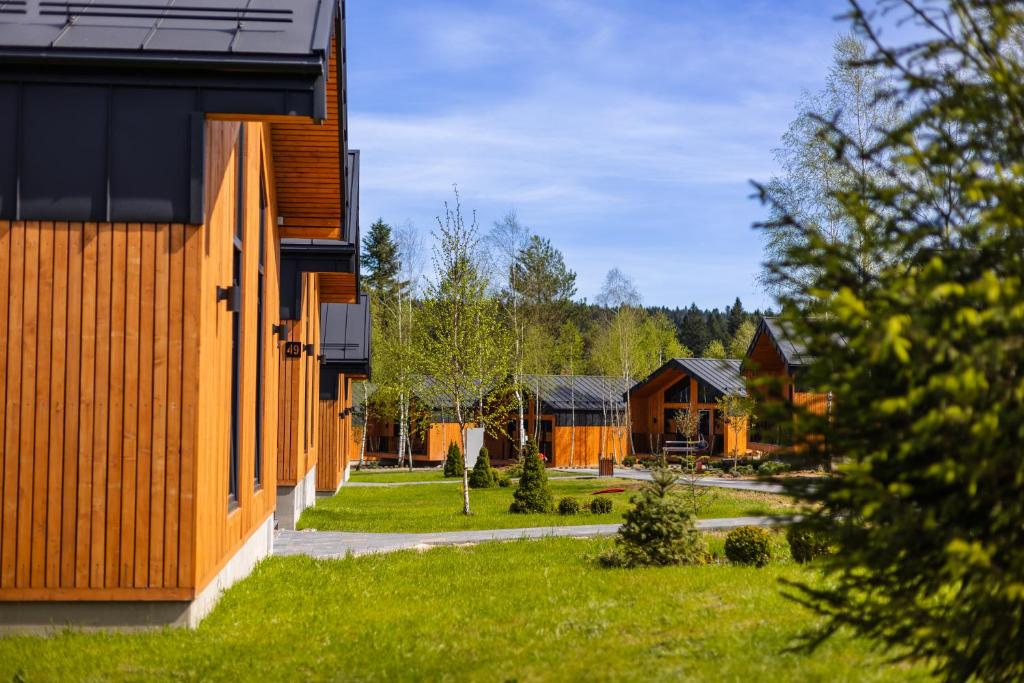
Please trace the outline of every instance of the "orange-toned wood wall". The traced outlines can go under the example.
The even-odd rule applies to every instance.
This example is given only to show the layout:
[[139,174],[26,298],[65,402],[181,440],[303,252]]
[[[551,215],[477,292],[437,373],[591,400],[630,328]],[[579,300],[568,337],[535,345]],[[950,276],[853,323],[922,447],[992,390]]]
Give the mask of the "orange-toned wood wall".
[[201,233],[196,226],[110,223],[0,222],[0,439],[2,482],[0,513],[0,599],[77,599],[92,595],[111,598],[145,595],[156,599],[190,594],[195,581],[191,554],[195,541],[190,502],[195,483],[195,390],[198,332],[193,313],[198,306]]
[[458,423],[432,423],[429,427],[427,438],[427,456],[415,455],[414,460],[442,461],[446,459],[449,446],[453,442],[458,444],[462,449],[462,440]]
[[[338,398],[334,400],[319,400],[318,464],[316,478],[316,487],[318,491],[336,491],[343,481],[345,470],[351,458],[351,430],[352,415],[348,410],[351,406],[351,381],[343,373],[338,376]],[[358,458],[358,444],[355,453]]]
[[305,477],[317,462],[317,436],[319,413],[319,366],[317,358],[320,352],[320,327],[318,277],[315,273],[304,273],[300,320],[289,322],[288,339],[314,348],[312,355],[304,350],[301,358],[281,358],[279,405],[280,430],[278,436],[278,484],[293,485]]
[[339,112],[337,86],[338,73],[334,47],[335,43],[333,38],[328,68],[327,89],[327,120],[319,123],[310,121],[281,122],[273,124],[273,150],[278,178],[280,215],[284,220],[281,230],[281,237],[342,239],[341,165],[345,160],[340,159],[339,138]]
[[[628,453],[628,445],[625,427],[607,426],[567,426],[556,425],[554,429],[554,452],[552,465],[559,467],[596,467],[601,456],[620,459]],[[572,438],[575,431],[575,444]]]
[[[690,403],[666,403],[664,392],[689,375],[678,369],[671,367],[631,396],[630,405],[634,433],[649,436],[648,442],[662,438],[667,431],[663,423],[665,410],[710,410],[710,426],[715,439],[722,447],[722,452],[726,454],[732,453],[734,445],[740,454],[746,451],[748,425],[744,424],[735,433],[720,422],[717,402],[698,402],[698,380],[690,375]],[[636,445],[640,452],[657,450],[657,446],[653,449],[645,441]]]
[[[243,324],[242,448],[239,504],[229,515],[227,494],[230,405],[230,315],[216,299],[216,287],[230,284],[235,192],[235,144],[239,123],[208,122],[207,177],[208,220],[206,226],[123,223],[0,222],[0,405],[0,491],[0,600],[144,600],[189,599],[273,510],[274,458],[266,458],[262,491],[254,490],[255,388],[255,246],[263,124],[247,124],[248,135]],[[277,349],[268,331],[279,307],[274,224],[268,220],[268,263],[266,271],[265,379],[270,397],[276,393]],[[267,400],[262,425],[271,444],[277,435],[273,400]]]
[[[256,297],[261,160],[269,167],[268,124],[208,121],[206,163],[208,183],[206,199],[207,219],[200,248],[201,276],[198,287],[200,354],[197,372],[187,379],[198,391],[197,459],[195,572],[197,589],[208,583],[261,523],[273,512],[276,500],[276,460],[274,452],[278,427],[275,401],[281,346],[271,330],[279,311],[279,267],[272,167],[262,171],[267,185],[266,255],[263,329],[257,331]],[[238,130],[245,125],[244,224],[242,255],[242,353],[240,369],[240,432],[237,506],[229,510],[228,501],[231,418],[231,356],[232,316],[223,302],[217,302],[216,288],[232,283],[233,237],[236,221]],[[256,334],[263,335],[263,416],[256,416]],[[261,487],[254,483],[256,427],[263,428],[263,474]]]

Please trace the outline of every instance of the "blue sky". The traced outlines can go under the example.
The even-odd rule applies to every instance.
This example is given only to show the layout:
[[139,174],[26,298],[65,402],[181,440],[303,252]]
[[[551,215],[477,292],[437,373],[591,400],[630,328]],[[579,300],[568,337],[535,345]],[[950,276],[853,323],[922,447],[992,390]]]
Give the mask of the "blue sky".
[[771,153],[792,117],[801,90],[821,88],[835,38],[846,26],[834,19],[847,8],[842,0],[347,0],[350,142],[361,151],[361,223],[365,229],[378,215],[394,225],[409,222],[428,234],[456,182],[466,207],[475,208],[483,231],[512,208],[534,232],[550,238],[578,274],[579,295],[594,300],[606,272],[615,265],[634,278],[648,305],[722,307],[739,295],[749,308],[771,304],[754,281],[761,258],[761,237],[750,227],[766,213],[751,193],[750,179],[766,180],[776,169]]

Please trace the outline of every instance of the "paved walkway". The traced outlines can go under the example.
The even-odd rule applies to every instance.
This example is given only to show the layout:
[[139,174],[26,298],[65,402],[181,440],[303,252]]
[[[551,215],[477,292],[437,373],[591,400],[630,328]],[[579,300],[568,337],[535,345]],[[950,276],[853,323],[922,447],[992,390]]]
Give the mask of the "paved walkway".
[[[588,537],[612,535],[618,530],[619,524],[586,525],[422,533],[375,533],[320,531],[278,531],[274,541],[274,554],[282,556],[305,555],[322,559],[338,558],[411,549],[427,549],[436,546],[470,544],[491,541],[506,541],[527,538],[562,537]],[[741,526],[773,526],[785,523],[788,519],[763,516],[697,520],[697,527],[703,531],[726,530]]]
[[[702,486],[706,486],[769,493],[784,493],[784,487],[778,484],[753,480],[744,480],[716,477],[703,477],[697,483]],[[649,471],[616,468],[614,472],[616,477],[628,479],[643,480],[651,480],[651,475]],[[584,469],[560,469],[560,471],[584,474],[597,475],[598,469]]]

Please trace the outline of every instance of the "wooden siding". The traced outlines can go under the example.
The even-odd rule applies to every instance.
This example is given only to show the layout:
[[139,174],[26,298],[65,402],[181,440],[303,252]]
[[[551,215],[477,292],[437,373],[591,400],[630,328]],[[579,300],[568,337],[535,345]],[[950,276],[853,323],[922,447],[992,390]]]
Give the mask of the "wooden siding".
[[338,398],[334,400],[319,400],[318,460],[316,479],[316,487],[318,491],[336,491],[343,481],[345,470],[351,457],[351,414],[345,411],[351,407],[351,382],[343,374],[338,377]]
[[[625,428],[619,428],[612,426],[564,426],[556,425],[554,429],[554,455],[552,465],[558,467],[597,467],[600,456],[613,457],[619,460],[627,454],[628,445]],[[575,446],[573,449],[573,435],[575,431]]]
[[[198,293],[198,302],[186,309],[195,318],[190,327],[201,332],[200,357],[195,373],[182,376],[186,386],[198,387],[196,445],[198,453],[195,464],[195,499],[191,507],[195,512],[196,544],[194,551],[196,589],[201,589],[273,511],[276,500],[276,460],[274,456],[277,428],[276,395],[281,347],[271,330],[279,309],[279,261],[276,248],[277,232],[274,223],[273,191],[268,193],[263,330],[256,329],[261,160],[270,160],[266,134],[268,124],[208,121],[206,163],[209,182],[206,199],[207,223],[200,249],[201,278],[187,287]],[[232,283],[234,233],[236,221],[238,142],[239,127],[245,125],[244,228],[242,239],[242,283],[239,449],[237,506],[228,508],[231,419],[232,314],[216,296],[216,288]],[[263,335],[263,415],[257,417],[256,334]],[[256,429],[263,428],[263,483],[257,487],[254,478]],[[268,183],[273,174],[265,173]]]
[[278,187],[278,212],[282,219],[281,237],[343,239],[341,219],[343,211],[341,201],[342,165],[345,160],[340,160],[339,133],[340,123],[336,83],[338,76],[333,37],[327,82],[327,120],[321,123],[309,122],[281,122],[272,124],[273,153]]
[[0,222],[0,317],[6,324],[0,335],[0,433],[3,503],[0,507],[0,600],[51,599],[173,599],[189,595],[196,583],[188,562],[180,559],[192,549],[194,531],[186,504],[192,498],[194,450],[186,449],[195,409],[195,382],[184,384],[182,378],[198,361],[196,331],[183,314],[184,308],[197,305],[198,290],[185,287],[199,276],[200,227],[175,224],[33,222]]
[[427,438],[427,453],[425,457],[421,455],[414,456],[414,460],[425,460],[433,462],[445,460],[450,443],[455,442],[462,448],[462,441],[458,423],[432,423],[429,427]]
[[[647,435],[649,441],[655,444],[653,448],[647,443],[636,443],[639,453],[646,453],[657,449],[659,439],[663,440],[666,429],[664,423],[664,414],[666,410],[710,410],[710,432],[715,436],[716,442],[715,451],[721,446],[722,454],[730,454],[734,443],[740,453],[745,453],[748,428],[746,424],[734,434],[720,421],[716,402],[706,403],[698,402],[698,380],[675,368],[670,368],[630,397],[630,407],[634,434]],[[665,403],[665,392],[678,382],[688,376],[690,381],[690,403]]]
[[319,365],[317,358],[320,352],[320,328],[318,276],[314,273],[303,273],[303,294],[300,320],[289,322],[288,341],[314,345],[313,355],[303,351],[302,358],[285,358],[282,353],[280,364],[280,383],[278,410],[280,427],[277,443],[278,483],[282,485],[296,485],[317,463],[317,444],[319,389]]
[[340,303],[353,304],[358,302],[355,273],[320,273],[319,278],[320,303]]

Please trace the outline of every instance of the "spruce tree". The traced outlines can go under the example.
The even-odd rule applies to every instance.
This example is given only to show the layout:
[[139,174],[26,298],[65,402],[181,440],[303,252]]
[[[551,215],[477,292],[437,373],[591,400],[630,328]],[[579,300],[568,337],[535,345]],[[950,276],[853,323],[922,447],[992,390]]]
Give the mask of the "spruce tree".
[[553,509],[553,498],[548,485],[547,475],[543,462],[540,458],[536,442],[532,441],[527,445],[526,453],[523,460],[523,471],[513,496],[514,499],[508,510],[512,513],[547,513]]
[[727,318],[727,331],[730,337],[734,337],[741,326],[748,318],[741,301],[737,296],[733,305],[728,308],[726,316]]
[[453,442],[449,444],[446,460],[444,466],[444,475],[446,478],[462,476],[463,466],[463,460],[460,448],[457,443]]
[[481,450],[469,478],[469,486],[474,489],[494,487],[497,482],[497,478],[493,469],[490,465],[488,449],[484,446]]
[[399,282],[400,264],[398,245],[395,240],[391,226],[379,218],[371,226],[369,232],[363,239],[361,256],[362,279],[368,290],[383,300],[390,301],[396,296],[403,285]]

